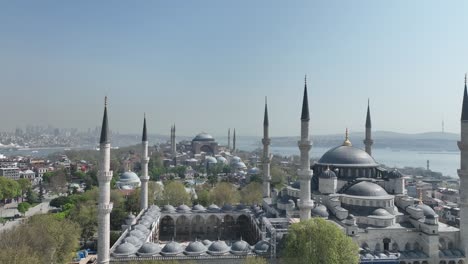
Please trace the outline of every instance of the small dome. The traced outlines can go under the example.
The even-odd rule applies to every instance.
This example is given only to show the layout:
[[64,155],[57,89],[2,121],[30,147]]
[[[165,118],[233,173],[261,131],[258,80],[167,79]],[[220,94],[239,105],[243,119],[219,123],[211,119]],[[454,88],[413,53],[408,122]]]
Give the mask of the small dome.
[[221,156],[219,156],[218,158],[217,156],[217,161],[220,163],[227,164],[228,163],[226,158],[225,158]]
[[142,219],[140,220],[144,220],[149,222],[153,222],[155,219],[149,215],[146,215],[146,214],[140,218]]
[[116,247],[115,251],[114,249],[114,254],[120,256],[126,256],[131,255],[135,253],[137,249],[133,244],[126,242],[125,242]]
[[291,186],[291,187],[296,189],[300,189],[300,181],[296,181],[292,183]]
[[189,212],[191,211],[190,207],[186,206],[188,205],[183,204],[181,205],[177,208],[177,212]]
[[206,208],[199,204],[196,204],[198,205],[194,205],[192,208],[192,211],[197,212],[202,212],[206,211]]
[[328,218],[329,214],[325,205],[319,204],[315,206],[314,206],[311,211],[312,215],[316,217]]
[[135,225],[131,228],[134,230],[138,230],[144,233],[151,231],[148,228],[141,224],[136,224],[138,225]]
[[336,174],[334,173],[336,172],[334,172],[328,168],[326,168],[328,169],[324,171],[320,174],[319,178],[321,178],[330,179],[337,178]]
[[230,212],[234,210],[233,206],[229,204],[226,204],[220,209],[225,212]]
[[168,204],[169,205],[164,205],[162,211],[165,212],[172,213],[176,211],[176,210],[173,206]]
[[213,204],[209,205],[207,209],[208,209],[209,212],[219,212],[220,210],[220,209],[217,205]]
[[382,208],[377,208],[379,209],[374,210],[371,215],[380,216],[390,216],[391,214],[386,210]]
[[256,167],[254,167],[248,170],[248,174],[253,175],[258,175],[260,173],[260,169]]
[[250,245],[245,241],[241,240],[234,242],[231,247],[231,253],[235,255],[244,255],[249,253],[250,251]]
[[219,240],[214,242],[209,246],[208,251],[208,253],[214,255],[219,255],[227,253],[229,250],[229,248],[224,241],[221,241]]
[[270,247],[270,244],[267,242],[263,240],[260,240],[254,247],[254,251],[258,254],[263,254],[267,253]]
[[387,196],[388,194],[382,187],[374,183],[367,181],[362,181],[353,185],[343,192],[348,195],[359,196]]
[[319,164],[348,165],[359,165],[374,166],[378,166],[374,158],[364,151],[358,148],[350,146],[344,146],[342,145],[331,149],[322,156],[318,162]]
[[236,206],[236,210],[239,211],[244,211],[248,210],[247,206],[244,205],[244,204],[240,204]]
[[132,236],[134,236],[140,239],[146,239],[147,235],[145,235],[142,231],[138,230],[133,230],[128,233]]
[[240,157],[236,156],[233,156],[230,161],[230,164],[234,164],[242,161]]
[[140,224],[148,228],[150,228],[153,222],[150,222],[146,220],[140,220],[139,223]]
[[199,134],[194,137],[192,141],[214,141],[214,139],[210,134],[203,132]]
[[161,251],[161,255],[162,254],[166,256],[173,256],[179,254],[183,252],[183,250],[180,244],[174,241],[172,241],[165,245]]
[[201,242],[199,241],[195,241],[190,243],[189,244],[185,249],[184,253],[187,255],[199,255],[205,253],[207,250],[206,246]]
[[242,162],[239,162],[232,164],[233,167],[237,169],[246,169],[247,167],[244,162],[240,161]]
[[212,245],[210,244],[213,242],[207,239],[203,240],[202,243],[206,246]]
[[125,242],[130,243],[136,247],[137,247],[141,246],[143,242],[138,237],[131,235],[127,236],[124,240]]
[[123,183],[132,182],[140,182],[140,180],[136,173],[135,173],[131,171],[126,171],[120,175],[120,177],[119,181]]
[[141,256],[152,256],[158,254],[161,250],[160,246],[157,244],[151,242],[147,242],[143,244],[138,251],[137,254]]
[[394,179],[398,178],[402,178],[403,176],[403,174],[399,171],[396,169],[395,169],[391,170],[391,171],[387,173],[387,177],[390,178],[394,178]]
[[160,210],[160,208],[156,205],[151,205],[148,210],[148,211],[153,212],[159,212]]
[[211,156],[207,156],[206,158],[205,156],[205,162],[208,164],[216,164],[218,162],[217,159]]

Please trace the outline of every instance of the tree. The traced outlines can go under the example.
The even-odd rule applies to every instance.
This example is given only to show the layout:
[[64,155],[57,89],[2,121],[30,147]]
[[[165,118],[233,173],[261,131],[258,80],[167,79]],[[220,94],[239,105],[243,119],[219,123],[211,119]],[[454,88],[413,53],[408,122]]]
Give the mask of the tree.
[[30,180],[23,178],[21,178],[17,180],[17,181],[20,187],[21,192],[21,196],[22,200],[24,198],[24,194],[30,189],[31,189],[32,185]]
[[163,199],[163,192],[164,188],[163,188],[162,184],[159,183],[154,181],[149,181],[148,184],[148,203],[151,204],[152,204]]
[[18,182],[12,179],[9,179],[4,177],[0,177],[0,191],[1,199],[10,199],[15,198],[19,196],[21,192],[20,186]]
[[129,195],[128,195],[126,200],[125,201],[125,208],[127,212],[131,212],[137,215],[140,210],[140,201],[141,189],[139,188],[137,189],[136,189]]
[[283,169],[276,165],[272,165],[271,168],[270,172],[271,176],[271,185],[278,188],[282,187],[286,181],[287,175],[287,174]]
[[44,198],[44,192],[43,181],[41,180],[39,184],[39,200],[42,202]]
[[17,210],[24,215],[28,211],[31,206],[28,202],[23,202],[18,204]]
[[190,194],[186,192],[184,185],[181,182],[177,181],[170,181],[169,183],[164,186],[163,197],[162,203],[159,204],[162,205],[169,204],[176,205],[187,204],[191,204],[191,201]]
[[96,202],[92,200],[87,200],[89,201],[80,202],[73,207],[70,211],[69,218],[70,219],[78,224],[81,228],[81,238],[87,240],[92,237],[97,230],[98,223],[97,222],[97,211]]
[[348,236],[332,223],[320,218],[312,218],[312,219],[293,224],[290,228],[286,240],[286,245],[284,251],[284,255],[285,263],[302,263],[319,264],[323,263],[334,264],[357,264],[359,248]]
[[37,203],[41,202],[41,201],[37,193],[31,188],[29,188],[26,192],[26,200],[30,203]]
[[263,193],[261,184],[257,182],[251,182],[243,188],[240,192],[240,199],[241,203],[249,205],[256,204],[260,204],[262,201],[262,197]]
[[211,195],[211,197],[214,203],[219,204],[217,205],[231,204],[235,204],[239,202],[240,195],[235,186],[230,183],[225,182],[221,182],[216,185],[216,187],[212,190]]

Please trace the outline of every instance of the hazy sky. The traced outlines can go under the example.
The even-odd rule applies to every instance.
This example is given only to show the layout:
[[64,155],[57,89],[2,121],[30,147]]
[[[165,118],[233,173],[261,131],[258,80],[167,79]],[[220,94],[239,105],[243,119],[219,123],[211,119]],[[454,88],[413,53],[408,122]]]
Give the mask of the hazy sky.
[[261,135],[264,96],[268,96],[271,136],[298,135],[304,74],[308,76],[309,97],[311,117],[311,134],[343,133],[346,127],[355,132],[364,130],[367,97],[371,100],[373,129],[412,133],[441,130],[441,123],[444,118],[446,131],[458,133],[464,74],[468,69],[468,1],[395,0],[391,1],[309,1],[239,1],[56,1],[0,1],[0,42],[1,130],[10,130],[28,123],[81,128],[95,127],[101,122],[104,94],[109,96],[109,120],[111,129],[124,133],[141,131],[143,113],[147,112],[149,133],[169,133],[171,123],[176,123],[178,135],[192,135],[204,131],[223,136],[229,127],[237,129],[239,135]]

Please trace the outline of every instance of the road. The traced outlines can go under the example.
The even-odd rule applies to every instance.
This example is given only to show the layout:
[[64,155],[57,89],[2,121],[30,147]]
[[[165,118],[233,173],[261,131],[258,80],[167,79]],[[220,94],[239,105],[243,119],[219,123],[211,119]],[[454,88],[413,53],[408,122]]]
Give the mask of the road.
[[[26,218],[39,213],[47,213],[49,209],[49,205],[50,201],[58,196],[55,195],[51,196],[45,195],[43,202],[29,209],[26,213]],[[0,208],[0,217],[12,217],[17,214],[22,214],[18,212],[17,208],[18,202],[14,202],[1,207]],[[21,217],[11,221],[7,221],[4,225],[0,224],[0,231],[7,230],[21,223],[25,218]]]

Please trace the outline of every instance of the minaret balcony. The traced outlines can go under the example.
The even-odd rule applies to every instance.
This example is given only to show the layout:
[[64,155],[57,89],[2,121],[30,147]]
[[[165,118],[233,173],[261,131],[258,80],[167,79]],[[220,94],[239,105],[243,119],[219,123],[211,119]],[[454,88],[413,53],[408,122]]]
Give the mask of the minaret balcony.
[[149,176],[140,176],[140,181],[143,182],[148,182],[150,178]]
[[262,140],[262,144],[265,145],[270,145],[271,141],[271,139],[269,138],[263,138]]
[[113,171],[99,171],[99,175],[98,177],[99,181],[104,182],[110,182],[112,178],[113,174]]
[[97,208],[100,215],[101,214],[110,214],[113,208],[113,203],[108,203],[110,204],[98,204]]
[[307,181],[311,179],[313,175],[313,171],[309,169],[304,170],[302,169],[298,171],[298,175],[300,180],[307,180]]
[[145,157],[141,159],[142,161],[142,163],[148,163],[150,159],[149,157]]
[[375,142],[371,139],[366,139],[362,142],[366,145],[371,145]]

